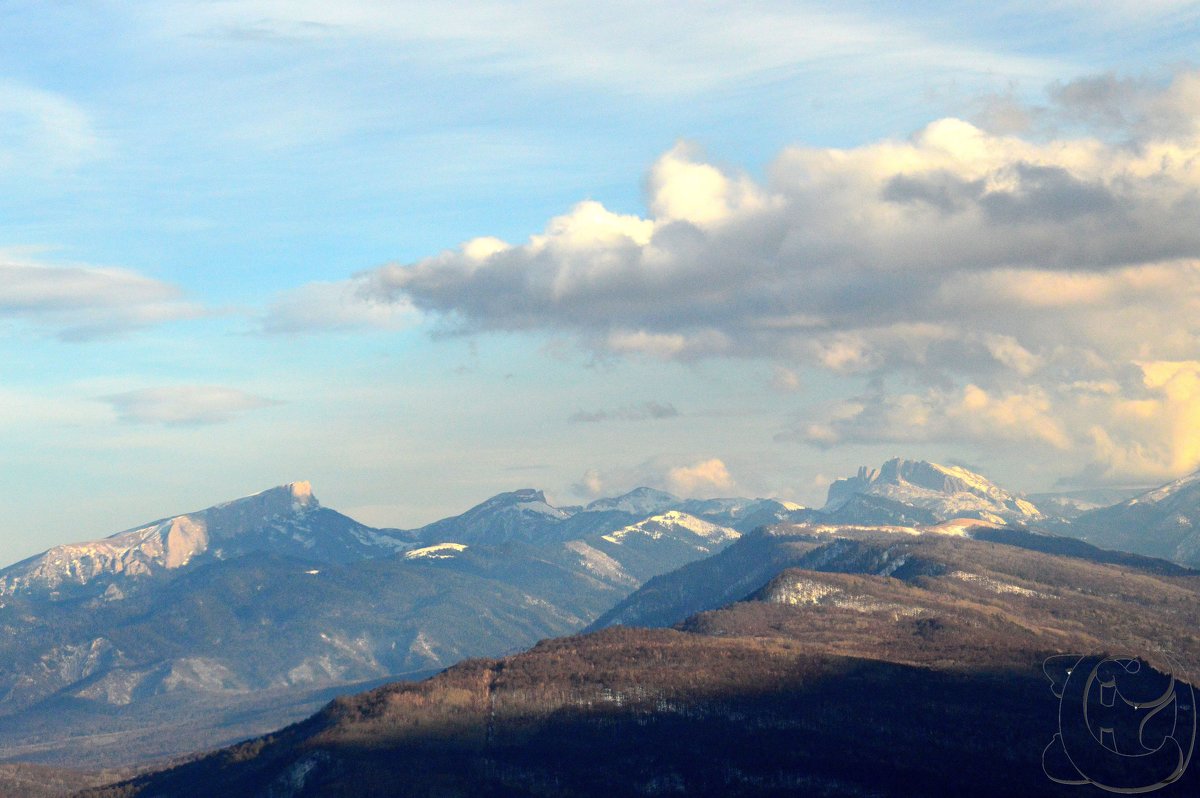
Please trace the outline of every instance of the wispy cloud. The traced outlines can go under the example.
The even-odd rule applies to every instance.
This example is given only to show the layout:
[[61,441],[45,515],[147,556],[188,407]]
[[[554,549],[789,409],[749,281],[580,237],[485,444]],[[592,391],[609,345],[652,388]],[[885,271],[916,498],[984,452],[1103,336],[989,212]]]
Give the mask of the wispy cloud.
[[637,405],[630,405],[608,410],[585,411],[581,410],[572,414],[568,420],[573,423],[592,423],[608,421],[633,421],[666,419],[678,417],[680,413],[673,404],[648,401]]
[[279,295],[259,320],[262,331],[271,334],[296,334],[335,331],[364,330],[393,330],[411,326],[419,316],[408,303],[382,300],[371,293],[367,278],[352,278],[341,282],[310,283]]
[[11,171],[24,174],[74,168],[100,154],[104,148],[89,115],[77,104],[64,96],[38,88],[0,79],[0,176]]
[[0,319],[19,320],[48,331],[63,339],[79,340],[106,336],[149,325],[204,315],[205,311],[196,304],[186,301],[176,286],[124,269],[76,264],[50,264],[33,257],[31,250],[0,250]]
[[247,412],[280,404],[278,401],[261,397],[233,388],[211,385],[186,385],[143,389],[101,397],[101,399],[112,407],[121,421],[136,424],[159,424],[169,426],[199,426],[229,422]]
[[791,6],[717,2],[700,5],[686,2],[643,3],[624,0],[599,6],[593,3],[502,2],[472,0],[449,7],[424,3],[353,0],[336,4],[307,0],[284,4],[254,1],[159,5],[147,13],[160,31],[240,42],[306,45],[319,41],[373,42],[420,59],[466,72],[518,75],[527,80],[562,82],[599,86],[641,96],[664,97],[743,86],[755,79],[838,60],[890,64],[893,70],[935,69],[977,74],[1044,75],[1053,72],[1049,60],[936,40],[901,18],[832,10],[825,6]]

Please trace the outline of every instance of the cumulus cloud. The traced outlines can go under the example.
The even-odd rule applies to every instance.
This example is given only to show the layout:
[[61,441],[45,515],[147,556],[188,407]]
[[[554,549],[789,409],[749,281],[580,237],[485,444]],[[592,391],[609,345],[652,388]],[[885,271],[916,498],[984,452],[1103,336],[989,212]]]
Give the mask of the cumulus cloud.
[[203,309],[184,300],[177,287],[128,270],[84,265],[51,265],[32,259],[25,251],[0,251],[0,319],[20,320],[51,331],[64,339],[85,339],[111,334],[137,327],[203,315]]
[[618,495],[639,486],[647,486],[665,490],[684,497],[708,497],[736,492],[738,485],[725,463],[720,458],[703,458],[690,463],[679,464],[665,457],[658,457],[630,468],[618,468],[609,470],[589,469],[571,489],[575,495],[591,498]]
[[[872,378],[878,392],[789,434],[813,442],[913,440],[1021,441],[1090,457],[1093,470],[1138,477],[1200,466],[1200,453],[1175,448],[1164,426],[1141,425],[1148,449],[1139,455],[1117,441],[1134,424],[1116,410],[1120,401],[1200,402],[1149,384],[1142,363],[1190,361],[1200,349],[1200,123],[1200,75],[1182,72],[1166,85],[1104,77],[1051,87],[1049,109],[1075,125],[1070,135],[996,133],[953,117],[932,122],[906,140],[879,141],[848,149],[791,146],[776,158],[763,182],[704,162],[694,149],[680,144],[660,157],[647,180],[647,217],[616,213],[593,201],[581,202],[524,243],[473,242],[416,263],[388,265],[362,276],[364,292],[380,301],[408,303],[457,330],[567,332],[598,353],[677,359],[720,357],[769,358],[793,375],[807,369]],[[1080,385],[1118,386],[1116,394],[1098,395]]]
[[233,388],[210,385],[189,385],[143,389],[102,397],[115,411],[121,421],[138,424],[160,424],[168,426],[200,426],[227,422],[246,412],[280,404],[276,401],[253,395]]
[[609,410],[585,411],[581,410],[572,414],[568,420],[573,423],[592,423],[617,420],[626,421],[657,420],[677,417],[681,414],[673,404],[649,401],[636,405],[631,405]]
[[673,492],[687,496],[708,495],[715,491],[724,491],[733,488],[734,482],[724,462],[715,457],[685,466],[678,466],[669,470],[667,474],[667,480]]

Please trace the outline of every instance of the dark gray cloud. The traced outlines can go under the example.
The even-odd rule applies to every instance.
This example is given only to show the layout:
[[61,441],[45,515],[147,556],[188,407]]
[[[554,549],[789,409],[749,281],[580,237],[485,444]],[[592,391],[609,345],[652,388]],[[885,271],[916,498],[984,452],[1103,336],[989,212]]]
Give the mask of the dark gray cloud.
[[983,179],[966,180],[946,170],[935,170],[928,173],[919,175],[897,174],[885,183],[881,196],[885,200],[898,203],[923,203],[947,214],[962,211],[979,202],[987,189]]
[[1116,128],[1128,128],[1139,113],[1142,100],[1151,88],[1146,79],[1123,78],[1110,73],[1099,75],[1085,76],[1069,81],[1052,84],[1048,91],[1050,98],[1060,113],[1092,126],[1101,125]]
[[1023,225],[1040,222],[1065,223],[1083,217],[1091,218],[1097,225],[1119,224],[1123,228],[1128,228],[1117,215],[1121,207],[1111,192],[1099,182],[1079,180],[1063,167],[1017,163],[1012,170],[1016,184],[1013,189],[989,191],[975,198],[986,214],[998,224]]

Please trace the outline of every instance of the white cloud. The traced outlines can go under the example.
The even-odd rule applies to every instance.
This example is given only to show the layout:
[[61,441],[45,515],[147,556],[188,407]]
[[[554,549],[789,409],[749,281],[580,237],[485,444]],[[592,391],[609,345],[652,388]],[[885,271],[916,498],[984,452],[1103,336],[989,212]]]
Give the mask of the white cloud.
[[618,495],[636,487],[645,486],[662,489],[683,497],[708,497],[735,493],[740,487],[722,459],[710,457],[683,463],[665,456],[659,456],[631,468],[588,469],[571,490],[575,495],[590,498]]
[[382,330],[402,329],[413,324],[418,315],[406,301],[382,301],[366,293],[366,281],[360,277],[338,282],[311,283],[281,294],[269,307],[260,321],[263,331],[269,333],[292,334],[324,331],[377,329]]
[[176,286],[124,269],[75,264],[49,264],[31,257],[29,251],[0,249],[0,318],[26,322],[67,339],[83,339],[112,334],[138,327],[204,315],[201,308],[184,300]]
[[530,80],[599,86],[648,97],[672,97],[745,85],[756,77],[840,60],[881,66],[881,71],[954,71],[960,74],[1046,75],[1053,72],[1050,60],[939,42],[897,17],[883,18],[810,6],[791,7],[723,1],[699,5],[678,0],[652,4],[623,0],[608,3],[469,0],[450,6],[389,0],[348,0],[335,4],[313,0],[280,3],[273,0],[223,1],[202,4],[160,3],[140,11],[153,28],[168,36],[197,36],[244,44],[272,43],[301,45],[317,41],[352,41],[364,46],[380,45],[431,63],[471,73],[518,75]]
[[[876,393],[790,434],[812,442],[956,440],[1029,444],[1086,457],[1105,478],[1200,466],[1200,453],[1173,448],[1167,426],[1142,424],[1144,452],[1128,455],[1117,401],[1141,401],[1163,389],[1142,381],[1140,363],[1190,360],[1200,346],[1200,113],[1190,101],[1200,76],[1182,72],[1168,84],[1120,84],[1131,118],[1102,114],[1125,132],[1122,137],[1084,135],[1044,138],[994,133],[955,118],[932,122],[907,141],[885,140],[847,149],[791,147],[779,154],[762,183],[703,162],[687,147],[672,148],[650,171],[646,218],[614,213],[595,202],[583,202],[522,244],[464,248],[411,264],[386,266],[367,276],[367,290],[382,301],[406,302],[466,331],[523,330],[574,334],[584,346],[608,355],[649,355],[660,358],[767,357],[793,373],[802,368],[874,378]],[[1056,110],[1069,116],[1083,100],[1059,89]],[[1079,385],[1120,387],[1116,395],[1078,390]],[[886,387],[897,380],[920,386],[897,394]]]
[[1161,481],[1195,469],[1200,460],[1200,361],[1140,362],[1144,394],[1113,395],[1103,404],[1108,415],[1104,423],[1096,423],[1087,431],[1093,450],[1089,476],[1110,481],[1119,481],[1133,475],[1148,481]]
[[711,458],[686,466],[676,466],[667,472],[667,481],[673,492],[686,496],[710,495],[714,492],[728,491],[733,488],[734,482],[724,462],[716,458]]
[[77,167],[100,153],[103,145],[87,113],[72,101],[56,93],[7,81],[0,80],[0,174],[11,172],[40,172]]
[[210,385],[186,385],[143,389],[101,397],[102,401],[109,403],[121,421],[138,424],[160,424],[170,426],[196,426],[229,422],[245,412],[280,404],[276,401],[256,396],[233,388]]

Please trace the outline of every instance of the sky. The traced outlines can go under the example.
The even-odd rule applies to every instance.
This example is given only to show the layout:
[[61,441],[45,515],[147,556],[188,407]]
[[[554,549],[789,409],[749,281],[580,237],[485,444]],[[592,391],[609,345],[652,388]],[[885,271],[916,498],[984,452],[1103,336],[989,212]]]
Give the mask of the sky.
[[1158,484],[1200,468],[1200,3],[1156,2],[683,3],[282,1],[0,2],[0,563],[297,480],[310,480],[321,502],[373,525],[411,527],[460,512],[499,491],[538,486],[557,504],[582,503],[644,484],[692,496],[777,496],[820,506],[830,480],[897,455],[968,466],[1017,491]]

